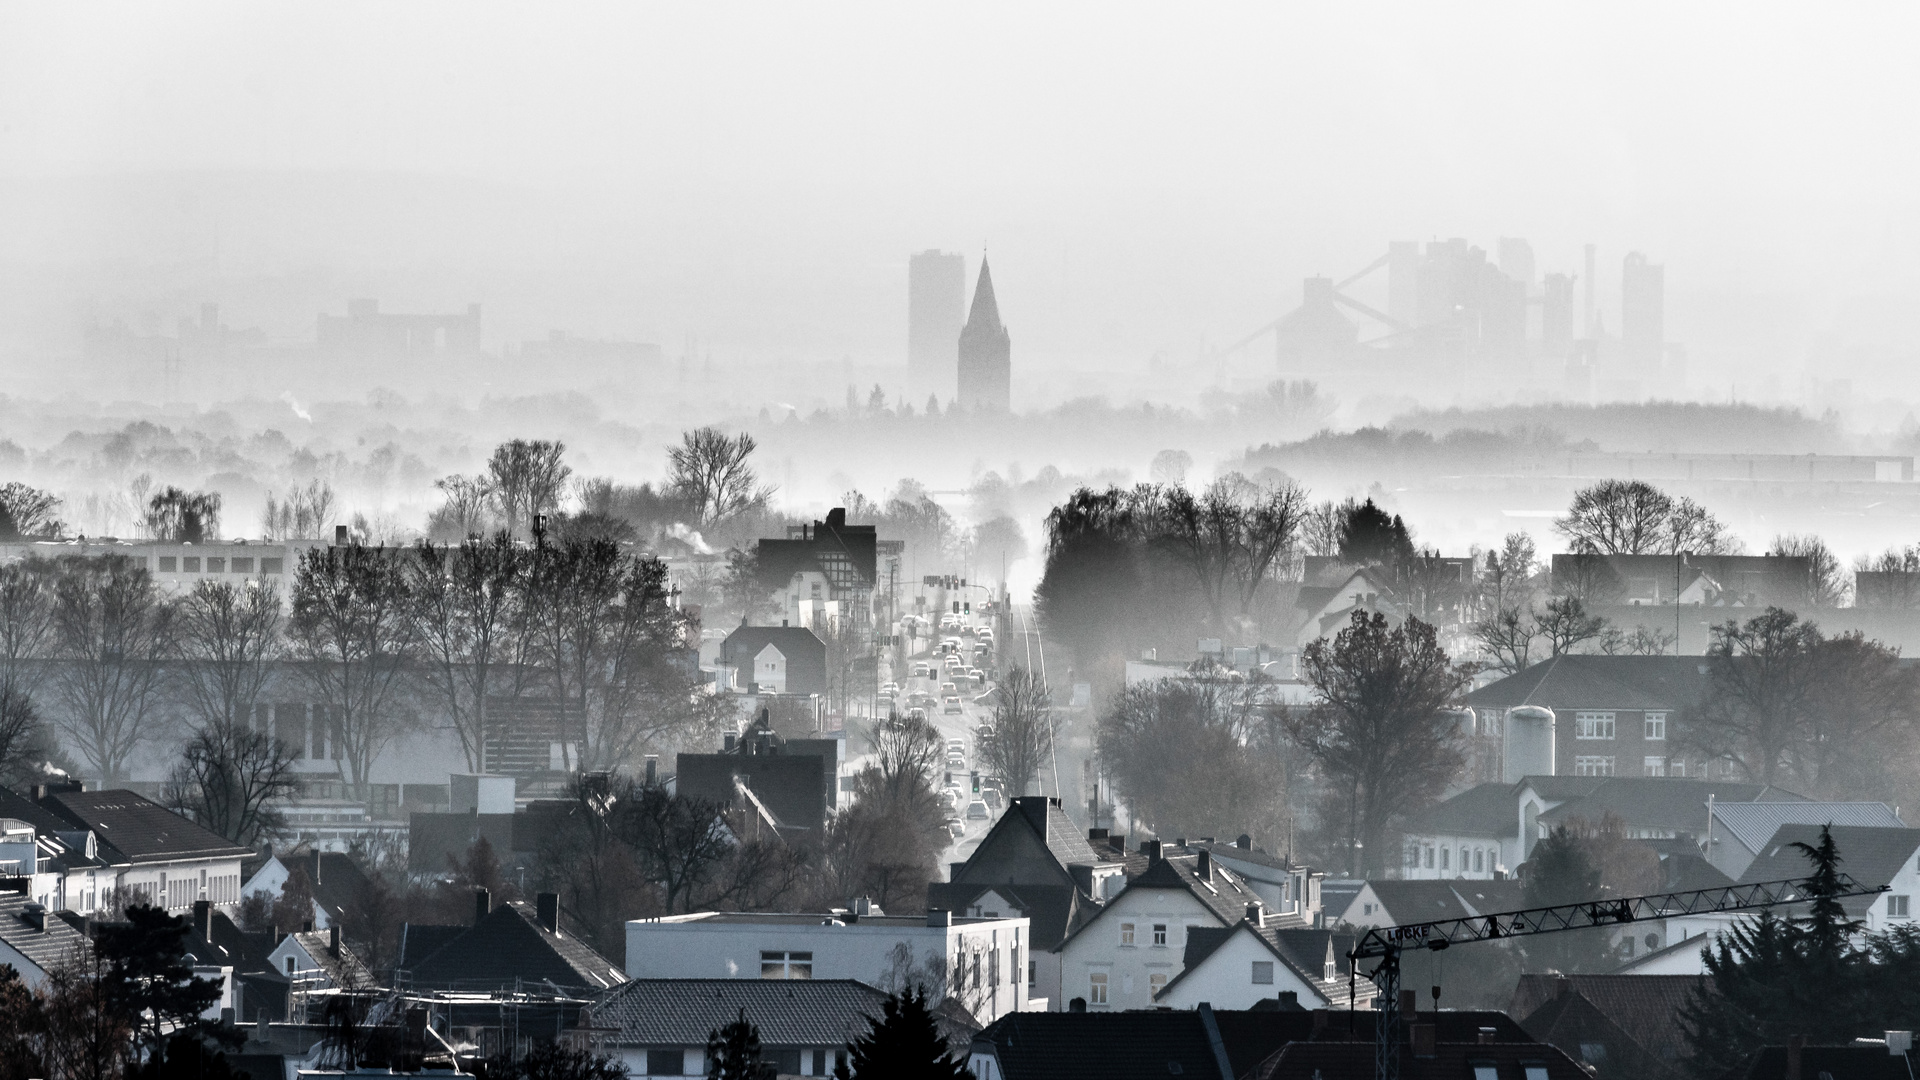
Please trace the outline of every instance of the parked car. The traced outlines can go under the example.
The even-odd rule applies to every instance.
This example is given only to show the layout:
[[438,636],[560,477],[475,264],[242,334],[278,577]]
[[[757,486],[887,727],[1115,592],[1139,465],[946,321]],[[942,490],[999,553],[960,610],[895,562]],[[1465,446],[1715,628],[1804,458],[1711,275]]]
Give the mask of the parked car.
[[992,816],[991,810],[985,801],[977,799],[968,803],[965,817],[970,820],[990,820]]
[[942,710],[943,714],[959,714],[963,712],[961,700],[956,694],[949,694],[943,698]]

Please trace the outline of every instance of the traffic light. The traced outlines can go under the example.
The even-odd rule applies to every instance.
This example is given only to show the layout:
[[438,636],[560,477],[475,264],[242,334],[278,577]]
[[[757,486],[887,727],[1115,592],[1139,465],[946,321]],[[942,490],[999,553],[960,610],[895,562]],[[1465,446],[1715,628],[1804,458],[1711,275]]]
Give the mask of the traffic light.
[[963,609],[965,614],[971,614],[971,606],[970,601],[963,602]]
[[960,601],[952,601],[952,613],[957,614],[961,612],[961,605]]
[[980,773],[976,770],[970,772],[971,792],[976,795],[980,793],[981,789],[980,784]]

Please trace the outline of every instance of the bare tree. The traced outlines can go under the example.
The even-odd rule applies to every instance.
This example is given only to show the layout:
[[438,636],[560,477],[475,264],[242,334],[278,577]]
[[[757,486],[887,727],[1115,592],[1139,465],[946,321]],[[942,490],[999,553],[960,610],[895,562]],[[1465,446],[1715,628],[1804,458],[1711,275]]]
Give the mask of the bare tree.
[[456,549],[421,542],[408,566],[415,632],[422,658],[421,677],[441,702],[466,755],[469,769],[487,771],[488,702],[521,668],[522,618],[530,556],[502,530],[489,539],[469,538]]
[[400,550],[351,546],[312,549],[303,553],[295,580],[290,635],[299,670],[327,712],[323,720],[356,789],[364,796],[373,759],[398,734],[404,720],[399,699],[401,675],[414,632],[408,605],[408,582]]
[[219,537],[222,500],[219,492],[189,492],[170,486],[150,497],[146,513],[146,525],[150,538],[165,542],[201,543]]
[[495,516],[493,510],[498,492],[491,477],[484,475],[464,476],[455,473],[435,481],[435,485],[445,496],[444,504],[430,515],[427,528],[428,539],[445,543],[458,543],[471,537],[487,535]]
[[1876,557],[1861,557],[1855,564],[1854,602],[1861,607],[1894,608],[1920,607],[1920,545],[1913,545],[1903,549],[1890,549]]
[[1714,628],[1709,653],[1711,681],[1708,696],[1695,722],[1689,725],[1688,741],[1710,755],[1730,759],[1751,779],[1772,785],[1787,767],[1790,750],[1810,723],[1820,674],[1820,635],[1815,624],[1800,621],[1793,613],[1771,608],[1743,624],[1731,621]]
[[1567,516],[1554,521],[1555,529],[1568,539],[1577,553],[1600,554],[1671,554],[1685,550],[1703,554],[1737,554],[1741,545],[1724,524],[1690,499],[1673,497],[1642,481],[1605,480],[1577,491]]
[[1502,606],[1471,625],[1472,635],[1489,657],[1493,668],[1511,674],[1523,670],[1531,664],[1533,646],[1539,635],[1539,628],[1532,613],[1513,606]]
[[1193,573],[1218,625],[1224,629],[1229,607],[1245,618],[1260,590],[1294,548],[1308,510],[1304,491],[1291,482],[1262,489],[1235,475],[1215,482],[1197,495],[1180,486],[1155,490],[1148,515],[1159,542]]
[[638,854],[643,873],[660,888],[667,914],[688,912],[695,892],[716,873],[733,850],[736,842],[725,827],[722,806],[692,797],[670,794],[663,787],[627,785],[612,814],[613,834]]
[[1666,654],[1676,643],[1677,637],[1673,632],[1643,624],[1636,626],[1630,631],[1624,631],[1619,627],[1609,624],[1603,630],[1598,639],[1599,652],[1608,655],[1634,655],[1649,656]]
[[495,496],[504,516],[506,529],[511,535],[520,536],[523,528],[531,528],[534,516],[556,509],[571,471],[562,461],[566,445],[558,441],[514,439],[497,447],[488,463],[488,473]]
[[234,583],[203,578],[176,603],[175,624],[180,681],[200,726],[220,729],[252,726],[255,708],[271,670],[283,653],[283,606],[276,589],[261,582]]
[[975,730],[976,756],[992,774],[1003,779],[1012,795],[1025,795],[1053,751],[1059,724],[1052,707],[1048,687],[1031,672],[1016,666],[1001,679],[997,688],[992,723]]
[[10,541],[33,537],[47,537],[59,535],[65,525],[54,515],[62,501],[53,494],[16,481],[0,486],[0,540]]
[[1589,614],[1580,598],[1573,596],[1551,598],[1546,604],[1544,613],[1536,613],[1533,617],[1537,635],[1546,639],[1550,656],[1556,657],[1573,653],[1583,644],[1601,637],[1607,629],[1607,621],[1602,617]]
[[1436,799],[1463,762],[1453,722],[1442,711],[1465,683],[1467,675],[1452,666],[1432,626],[1412,618],[1396,629],[1382,615],[1356,611],[1350,624],[1331,640],[1311,642],[1302,656],[1306,677],[1317,698],[1313,709],[1286,717],[1288,734],[1317,760],[1327,775],[1346,790],[1348,867],[1370,877],[1386,869],[1384,842],[1390,822]]
[[1771,556],[1800,557],[1809,560],[1809,573],[1805,588],[1805,603],[1815,607],[1839,607],[1848,601],[1851,591],[1848,576],[1838,558],[1821,538],[1812,534],[1784,534],[1775,538],[1767,553]]
[[168,806],[239,845],[250,846],[281,828],[285,820],[273,804],[295,792],[298,782],[293,770],[295,750],[270,733],[240,726],[208,724],[196,731],[183,748],[181,761],[174,767],[166,791]]
[[55,666],[54,683],[63,706],[58,723],[106,784],[125,780],[128,764],[138,744],[154,734],[147,722],[161,696],[164,657],[172,635],[172,610],[160,596],[147,570],[120,555],[95,557],[64,556],[57,565],[54,584],[53,627],[62,663]]
[[876,721],[868,733],[868,740],[874,754],[873,768],[878,770],[880,783],[886,796],[895,800],[904,800],[917,785],[931,786],[933,778],[945,757],[945,741],[938,727],[929,721],[895,716]]
[[270,540],[321,538],[330,519],[335,497],[331,487],[316,478],[303,487],[295,485],[288,493],[284,501],[276,501],[272,491],[268,493],[262,517],[263,536]]
[[1285,785],[1256,741],[1269,725],[1258,682],[1206,675],[1138,684],[1124,688],[1098,723],[1097,758],[1136,822],[1157,835],[1278,834],[1286,826]]
[[681,446],[669,448],[670,488],[693,507],[698,525],[704,528],[753,507],[767,504],[775,489],[760,484],[749,460],[757,445],[754,439],[744,432],[731,438],[712,426],[683,433]]

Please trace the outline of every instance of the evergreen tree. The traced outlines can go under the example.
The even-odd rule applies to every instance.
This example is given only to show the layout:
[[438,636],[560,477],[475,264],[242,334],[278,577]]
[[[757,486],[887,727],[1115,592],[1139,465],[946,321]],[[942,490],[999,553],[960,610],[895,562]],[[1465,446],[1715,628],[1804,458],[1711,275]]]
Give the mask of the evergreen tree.
[[955,1059],[933,1020],[925,991],[911,987],[889,997],[883,1004],[883,1016],[878,1019],[868,1017],[869,1031],[850,1045],[833,1075],[839,1080],[888,1080],[909,1077],[931,1080],[973,1080],[964,1061]]
[[[1584,837],[1563,825],[1555,827],[1537,843],[1524,869],[1524,894],[1526,907],[1542,907],[1600,900],[1604,894],[1601,868],[1591,855]],[[1573,930],[1529,939],[1524,944],[1530,970],[1552,969],[1563,972],[1607,970],[1611,967],[1606,929]]]
[[222,996],[219,982],[196,977],[184,951],[191,922],[185,917],[168,916],[163,909],[142,904],[127,908],[125,922],[100,926],[95,938],[95,949],[107,965],[103,988],[114,1010],[127,1020],[145,1056],[164,1056],[171,1048],[170,1034],[213,1034],[221,1029],[201,1016]]
[[706,1050],[707,1080],[774,1080],[776,1070],[773,1063],[762,1061],[762,1050],[756,1026],[747,1021],[741,1008],[735,1022],[711,1032]]

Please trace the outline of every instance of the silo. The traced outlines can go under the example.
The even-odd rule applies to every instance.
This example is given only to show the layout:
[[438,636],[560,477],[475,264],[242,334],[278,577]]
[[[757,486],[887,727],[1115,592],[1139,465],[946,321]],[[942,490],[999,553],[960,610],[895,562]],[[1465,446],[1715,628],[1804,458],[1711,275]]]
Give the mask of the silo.
[[1517,706],[1507,711],[1503,728],[1503,781],[1511,785],[1530,775],[1553,775],[1555,771],[1555,715],[1550,709],[1539,706]]

